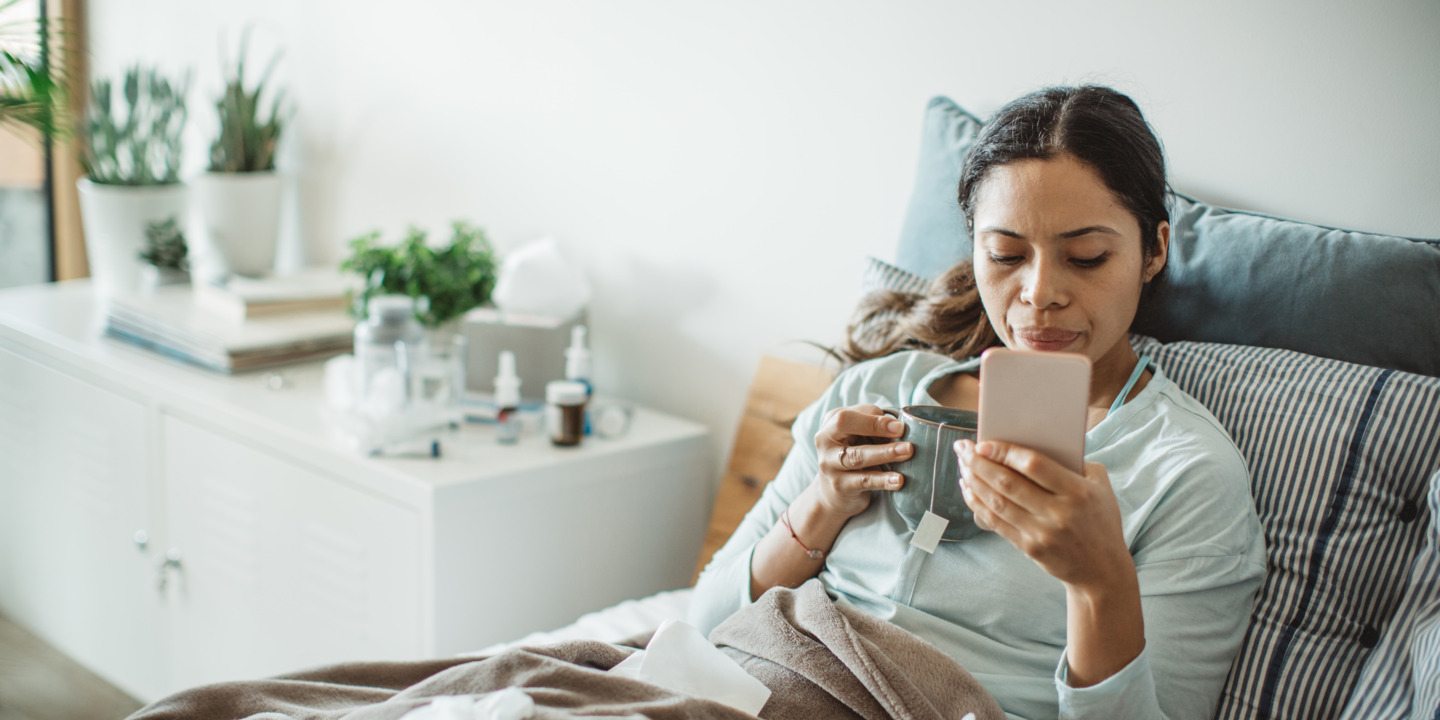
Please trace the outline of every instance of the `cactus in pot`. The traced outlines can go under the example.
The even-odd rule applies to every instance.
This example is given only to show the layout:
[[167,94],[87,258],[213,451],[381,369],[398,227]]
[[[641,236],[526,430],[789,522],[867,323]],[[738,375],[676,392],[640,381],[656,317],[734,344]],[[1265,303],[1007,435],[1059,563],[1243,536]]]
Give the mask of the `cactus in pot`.
[[218,132],[210,147],[209,170],[198,182],[200,206],[210,246],[230,274],[261,275],[270,272],[274,266],[279,225],[279,207],[282,185],[275,168],[276,151],[288,119],[282,115],[284,90],[267,90],[281,55],[277,51],[252,87],[246,83],[249,30],[242,35],[240,51],[232,64],[224,65],[225,87],[214,102],[218,118]]
[[188,72],[174,80],[154,69],[135,65],[126,70],[118,90],[109,78],[92,82],[90,103],[78,130],[82,164],[87,175],[78,182],[87,254],[93,280],[102,295],[138,290],[141,272],[138,255],[146,245],[146,226],[175,216],[183,226],[188,205],[186,189],[180,178],[183,146],[181,136],[187,119],[186,98],[189,82]]

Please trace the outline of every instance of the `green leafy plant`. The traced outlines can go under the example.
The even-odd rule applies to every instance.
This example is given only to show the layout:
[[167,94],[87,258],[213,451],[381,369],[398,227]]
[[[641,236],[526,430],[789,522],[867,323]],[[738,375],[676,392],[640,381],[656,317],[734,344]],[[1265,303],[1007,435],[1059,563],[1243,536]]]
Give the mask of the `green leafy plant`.
[[341,263],[341,270],[359,274],[365,281],[361,290],[352,296],[351,314],[364,320],[369,298],[384,294],[400,294],[426,300],[418,305],[417,320],[427,327],[434,328],[461,316],[469,310],[488,303],[495,284],[497,265],[495,252],[482,229],[456,220],[452,225],[452,237],[449,245],[437,249],[428,245],[426,231],[412,226],[398,245],[381,244],[381,233],[376,231],[349,241],[351,255]]
[[252,90],[246,88],[244,79],[250,32],[248,28],[242,35],[240,50],[233,66],[222,71],[226,78],[225,90],[215,102],[220,124],[219,135],[211,145],[209,170],[213,172],[253,172],[274,170],[275,153],[285,122],[280,113],[284,91],[277,90],[271,94],[268,114],[262,111],[260,97],[281,56],[277,51]]
[[[82,131],[82,163],[92,182],[111,185],[148,186],[178,183],[181,160],[181,133],[187,118],[185,99],[189,82],[189,73],[175,83],[154,69],[143,69],[138,65],[126,70],[120,99],[113,97],[110,79],[98,80],[92,84],[92,94]],[[118,107],[111,102],[118,99],[123,103]]]
[[186,240],[175,216],[171,216],[167,220],[146,223],[147,248],[139,253],[140,259],[158,268],[184,271],[188,269],[188,248]]
[[[64,118],[66,75],[51,51],[59,34],[51,28],[51,21],[42,15],[38,18],[0,21],[0,123],[30,127],[49,137],[62,137],[66,135]],[[0,0],[0,17],[13,13],[22,0]]]

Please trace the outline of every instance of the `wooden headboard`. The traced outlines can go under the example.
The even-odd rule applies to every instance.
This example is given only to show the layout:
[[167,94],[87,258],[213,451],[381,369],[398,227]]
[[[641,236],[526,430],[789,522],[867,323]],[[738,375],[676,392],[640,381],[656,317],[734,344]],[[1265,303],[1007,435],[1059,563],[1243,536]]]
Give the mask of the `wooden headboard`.
[[760,361],[750,388],[725,471],[716,497],[707,531],[695,572],[695,578],[725,542],[760,496],[764,488],[776,475],[793,444],[790,429],[799,413],[821,395],[834,378],[834,371],[817,365],[765,356]]

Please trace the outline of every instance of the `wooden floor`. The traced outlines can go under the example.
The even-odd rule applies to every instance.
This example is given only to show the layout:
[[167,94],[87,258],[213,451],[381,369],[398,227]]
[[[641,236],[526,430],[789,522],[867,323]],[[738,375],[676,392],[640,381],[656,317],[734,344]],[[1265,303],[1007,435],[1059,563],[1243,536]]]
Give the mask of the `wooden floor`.
[[45,643],[27,630],[0,614],[0,720],[119,720],[140,709],[140,703],[104,681]]

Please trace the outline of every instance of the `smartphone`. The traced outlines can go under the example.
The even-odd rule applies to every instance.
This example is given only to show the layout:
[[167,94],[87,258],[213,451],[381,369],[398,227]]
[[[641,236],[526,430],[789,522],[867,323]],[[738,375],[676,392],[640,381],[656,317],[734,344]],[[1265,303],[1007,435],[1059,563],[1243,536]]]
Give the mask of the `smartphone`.
[[992,347],[981,355],[979,413],[977,441],[998,440],[1028,447],[1041,452],[1078,473],[1083,473],[1088,400],[1090,392],[1091,361],[1086,356],[1075,353],[1020,351]]

